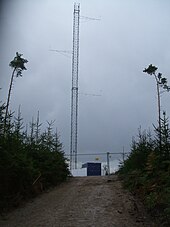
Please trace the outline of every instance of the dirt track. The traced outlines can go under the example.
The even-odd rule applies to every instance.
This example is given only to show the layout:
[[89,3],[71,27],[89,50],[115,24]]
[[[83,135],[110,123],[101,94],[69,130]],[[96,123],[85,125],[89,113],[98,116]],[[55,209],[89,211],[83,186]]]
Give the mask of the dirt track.
[[74,178],[63,184],[51,191],[43,194],[37,198],[23,206],[17,209],[0,220],[0,226],[2,227],[6,226],[13,227],[138,227],[145,226],[150,227],[154,226],[149,220],[141,204],[137,203],[133,197],[126,191],[122,189],[121,182],[115,176],[103,177],[80,177]]

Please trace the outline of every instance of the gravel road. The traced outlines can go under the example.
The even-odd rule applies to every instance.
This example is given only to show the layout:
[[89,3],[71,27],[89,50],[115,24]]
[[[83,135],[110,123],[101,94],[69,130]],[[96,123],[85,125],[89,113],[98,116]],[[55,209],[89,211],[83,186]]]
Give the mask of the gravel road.
[[30,202],[29,202],[5,216],[1,217],[0,222],[0,227],[74,227],[139,227],[143,226],[150,227],[157,227],[149,219],[141,204],[137,202],[131,194],[122,188],[121,183],[115,175],[111,176],[91,177],[77,177],[71,179],[50,191],[41,195]]

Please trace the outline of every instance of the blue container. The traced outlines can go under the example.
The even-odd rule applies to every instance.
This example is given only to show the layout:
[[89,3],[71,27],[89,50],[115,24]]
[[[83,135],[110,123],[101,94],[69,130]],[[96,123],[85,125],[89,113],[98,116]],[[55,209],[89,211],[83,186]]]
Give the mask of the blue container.
[[95,163],[89,162],[91,163],[86,163],[82,165],[82,168],[87,168],[87,176],[101,176],[101,163]]

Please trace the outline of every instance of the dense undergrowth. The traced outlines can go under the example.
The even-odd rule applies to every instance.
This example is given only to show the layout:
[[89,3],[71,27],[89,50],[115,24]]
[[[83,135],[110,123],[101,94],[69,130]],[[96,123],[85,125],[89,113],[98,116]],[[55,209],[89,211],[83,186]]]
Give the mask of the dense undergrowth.
[[[170,131],[168,125],[168,121],[164,114],[164,119],[161,119],[161,132],[157,129],[155,129],[155,137],[151,136],[151,134],[146,132],[147,131],[142,132],[139,129],[139,134],[137,138],[132,141],[131,153],[127,159],[122,163],[120,167],[119,174],[123,180],[125,187],[132,191],[135,194],[142,199],[150,214],[154,216],[160,222],[160,226],[170,226]],[[162,142],[160,148],[160,142],[159,144],[160,132],[161,134]]]
[[66,179],[69,173],[66,157],[65,159],[62,145],[59,140],[57,133],[53,133],[53,122],[49,122],[46,130],[41,133],[41,126],[38,115],[36,122],[32,121],[28,127],[23,127],[23,120],[19,109],[18,116],[14,118],[13,114],[9,114],[6,120],[5,131],[4,128],[5,106],[3,103],[0,107],[0,212],[7,210],[12,207],[16,206],[24,199],[29,198],[52,186],[55,186]]

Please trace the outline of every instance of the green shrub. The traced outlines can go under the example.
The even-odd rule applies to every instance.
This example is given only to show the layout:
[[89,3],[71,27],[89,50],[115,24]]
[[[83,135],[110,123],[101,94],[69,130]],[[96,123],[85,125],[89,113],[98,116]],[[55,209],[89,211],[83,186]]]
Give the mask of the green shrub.
[[61,182],[66,180],[69,173],[68,166],[65,159],[63,150],[57,134],[53,132],[52,127],[52,123],[49,123],[47,129],[44,133],[40,134],[39,126],[42,124],[30,124],[30,134],[23,131],[23,126],[22,119],[19,112],[18,118],[15,118],[15,121],[12,121],[12,114],[6,120],[6,130],[4,135],[3,130],[3,125],[4,117],[3,106],[0,109],[0,156],[1,154],[0,163],[0,211],[18,205],[23,198],[27,198],[31,196],[33,192],[33,184],[40,175],[40,178],[38,178],[41,182],[43,188],[47,188],[51,186],[55,186]]
[[157,137],[151,139],[150,135],[146,134],[146,132],[142,133],[139,130],[139,135],[137,141],[133,140],[131,152],[129,156],[125,162],[121,164],[119,171],[119,175],[123,178],[124,186],[140,197],[143,201],[146,206],[146,208],[150,211],[152,215],[159,217],[160,221],[166,226],[170,226],[170,171],[169,146],[170,144],[167,144],[170,138],[166,138],[166,144],[165,141],[165,136],[166,135],[162,134],[162,138],[164,142],[161,149],[167,148],[165,153],[164,150],[160,150],[160,145],[157,140]]

